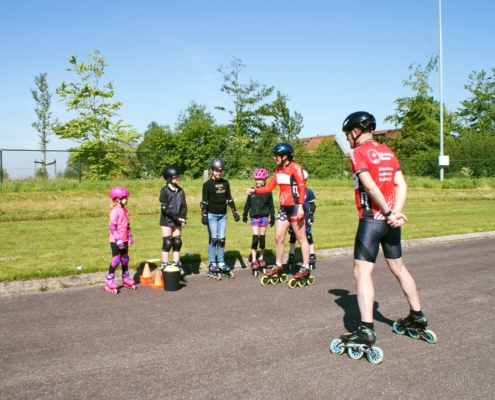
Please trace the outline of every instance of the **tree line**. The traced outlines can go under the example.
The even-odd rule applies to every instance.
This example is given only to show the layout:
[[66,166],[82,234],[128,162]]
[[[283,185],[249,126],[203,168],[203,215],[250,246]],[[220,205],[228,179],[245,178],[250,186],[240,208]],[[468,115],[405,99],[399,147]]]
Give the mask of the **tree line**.
[[[303,116],[297,112],[291,113],[287,105],[289,96],[250,78],[246,81],[240,79],[245,66],[240,59],[234,57],[228,66],[220,65],[217,70],[224,78],[220,90],[231,98],[231,108],[214,107],[229,114],[229,124],[218,124],[206,106],[192,102],[178,116],[173,126],[151,122],[142,134],[119,118],[118,112],[123,103],[113,100],[115,95],[112,81],[103,82],[106,64],[104,56],[96,49],[83,62],[76,55],[69,58],[69,71],[74,74],[74,82],[64,82],[54,90],[69,111],[77,111],[77,117],[64,123],[53,118],[50,110],[51,94],[48,89],[46,72],[35,78],[36,88],[31,90],[36,106],[35,110],[38,120],[32,125],[39,134],[41,150],[46,154],[49,134],[71,140],[78,145],[72,147],[66,171],[68,175],[78,173],[88,180],[97,180],[117,178],[143,178],[159,176],[165,165],[177,165],[191,178],[200,177],[213,156],[226,158],[231,176],[248,177],[257,166],[273,166],[265,156],[275,143],[283,141],[293,144],[299,157],[309,156],[307,149],[297,140],[303,127]],[[396,128],[395,135],[384,139],[399,157],[418,160],[418,169],[425,169],[421,161],[437,159],[439,151],[440,104],[432,95],[432,89],[428,81],[431,74],[438,70],[438,57],[431,57],[425,66],[412,63],[409,76],[402,84],[412,90],[412,96],[397,99],[395,113],[385,118],[385,122],[392,122]],[[495,159],[495,68],[489,74],[484,71],[471,73],[464,88],[471,94],[455,112],[444,109],[444,152],[452,159]],[[333,140],[326,140],[311,152],[311,170],[316,176],[323,177],[341,174],[343,169],[338,157],[342,156],[340,149]],[[494,173],[485,166],[479,167],[474,163],[462,172],[468,176],[484,176]],[[414,171],[412,166],[410,173],[424,175],[424,171]],[[433,163],[430,167],[434,176],[436,167]]]

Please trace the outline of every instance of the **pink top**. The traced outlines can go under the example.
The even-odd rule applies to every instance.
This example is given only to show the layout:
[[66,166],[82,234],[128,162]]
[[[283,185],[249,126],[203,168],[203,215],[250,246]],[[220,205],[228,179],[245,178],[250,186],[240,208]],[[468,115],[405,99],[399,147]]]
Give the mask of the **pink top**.
[[116,206],[111,210],[110,214],[110,218],[109,233],[110,231],[109,240],[111,243],[115,243],[117,238],[119,238],[124,242],[128,242],[129,225],[128,214],[128,210],[120,206]]

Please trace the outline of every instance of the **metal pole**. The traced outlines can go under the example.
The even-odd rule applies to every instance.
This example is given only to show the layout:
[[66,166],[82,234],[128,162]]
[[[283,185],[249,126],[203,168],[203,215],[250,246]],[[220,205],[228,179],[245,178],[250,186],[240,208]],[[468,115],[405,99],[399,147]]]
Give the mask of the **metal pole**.
[[[443,96],[443,62],[442,39],[442,11],[441,0],[439,0],[439,67],[440,101],[440,160],[443,156]],[[440,181],[443,181],[444,177],[444,169],[443,165],[440,165]]]
[[2,156],[2,152],[0,149],[0,183],[3,183],[3,169]]

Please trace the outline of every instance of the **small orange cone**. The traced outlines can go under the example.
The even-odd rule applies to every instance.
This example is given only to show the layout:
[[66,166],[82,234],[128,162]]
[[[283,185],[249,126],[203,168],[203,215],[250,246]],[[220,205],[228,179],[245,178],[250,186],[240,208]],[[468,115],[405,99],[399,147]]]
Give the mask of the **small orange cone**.
[[157,270],[155,274],[154,281],[152,285],[152,288],[157,289],[163,289],[164,287],[164,283],[162,273],[160,270]]
[[146,263],[141,276],[140,279],[140,283],[144,285],[148,285],[152,284],[153,280],[153,278],[148,263]]

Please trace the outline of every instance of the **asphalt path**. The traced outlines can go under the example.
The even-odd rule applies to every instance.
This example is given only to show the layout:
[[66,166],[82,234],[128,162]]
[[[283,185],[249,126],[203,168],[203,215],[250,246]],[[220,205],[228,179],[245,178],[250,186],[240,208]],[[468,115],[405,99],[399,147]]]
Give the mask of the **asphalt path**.
[[403,258],[416,281],[429,326],[439,336],[438,344],[433,344],[392,333],[392,322],[408,313],[408,307],[398,284],[380,256],[373,275],[376,289],[375,322],[377,344],[384,352],[384,361],[376,366],[364,359],[352,360],[345,354],[338,356],[329,353],[329,342],[344,332],[356,328],[359,320],[350,256],[319,260],[315,272],[316,286],[292,289],[283,284],[264,286],[246,270],[235,271],[235,279],[212,280],[204,275],[191,276],[187,285],[174,293],[139,285],[136,291],[122,289],[118,295],[107,294],[101,286],[0,297],[0,399],[84,399],[89,398],[166,399],[314,399],[369,399],[494,398],[495,375],[493,367],[495,320],[493,316],[495,309],[494,239],[478,240],[406,249]]

